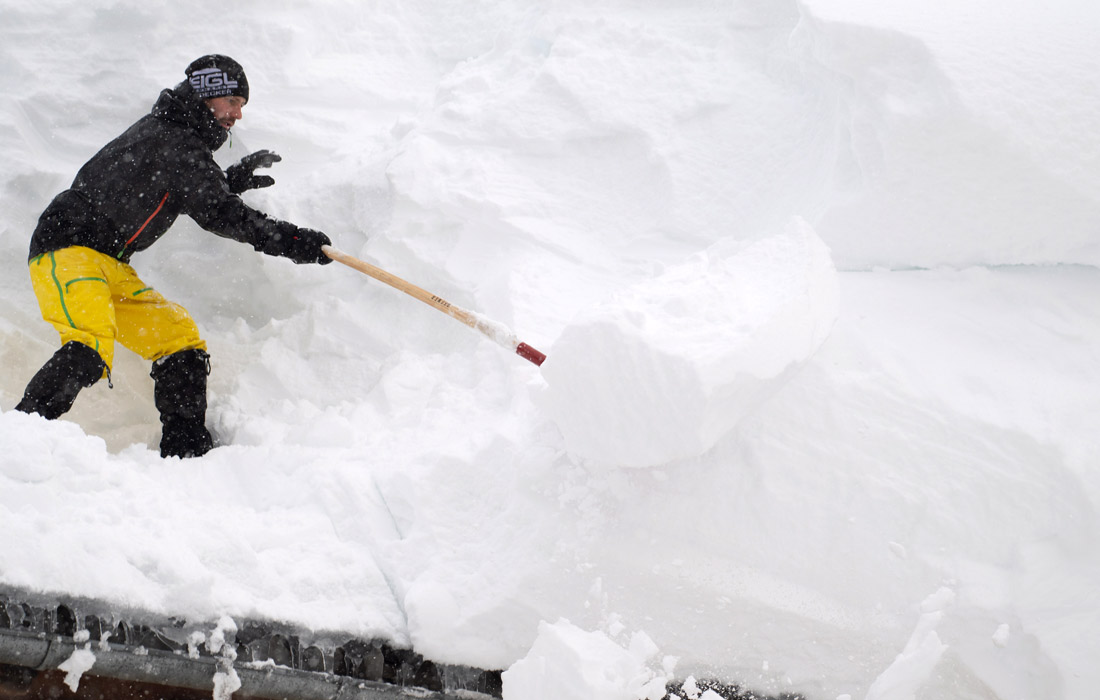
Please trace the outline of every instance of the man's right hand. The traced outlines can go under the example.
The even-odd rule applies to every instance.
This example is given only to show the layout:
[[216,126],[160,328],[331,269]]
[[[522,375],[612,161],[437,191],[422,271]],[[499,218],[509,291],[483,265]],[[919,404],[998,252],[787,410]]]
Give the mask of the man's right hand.
[[290,235],[290,240],[286,241],[282,255],[289,258],[299,264],[317,263],[323,265],[333,262],[320,248],[324,245],[331,245],[331,240],[325,233],[316,230],[304,228],[298,228],[296,233]]

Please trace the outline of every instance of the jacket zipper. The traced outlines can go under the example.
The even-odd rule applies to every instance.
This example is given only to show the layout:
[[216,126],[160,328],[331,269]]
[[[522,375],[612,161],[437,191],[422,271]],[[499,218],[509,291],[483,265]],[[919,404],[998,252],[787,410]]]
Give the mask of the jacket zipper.
[[124,243],[123,247],[117,255],[118,260],[122,258],[126,249],[143,231],[162,209],[169,196],[169,192],[165,192],[157,207],[153,212],[130,238]]

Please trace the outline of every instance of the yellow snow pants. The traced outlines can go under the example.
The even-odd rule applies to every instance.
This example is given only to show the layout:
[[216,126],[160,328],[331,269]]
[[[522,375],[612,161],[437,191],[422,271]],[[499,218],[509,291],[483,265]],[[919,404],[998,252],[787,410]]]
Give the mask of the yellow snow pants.
[[43,254],[32,259],[29,264],[32,284],[44,319],[58,330],[62,345],[70,341],[77,341],[96,349],[110,370],[113,365],[115,341],[150,361],[183,350],[207,348],[193,319],[183,307],[168,300],[141,280],[131,266],[87,247],[74,246]]

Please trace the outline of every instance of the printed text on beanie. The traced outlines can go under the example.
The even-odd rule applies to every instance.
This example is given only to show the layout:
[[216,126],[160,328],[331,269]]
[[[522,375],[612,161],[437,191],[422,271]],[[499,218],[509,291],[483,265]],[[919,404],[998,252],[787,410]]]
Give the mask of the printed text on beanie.
[[218,55],[208,55],[194,61],[187,69],[188,80],[196,96],[201,99],[234,95],[248,99],[248,83],[242,67],[233,59]]

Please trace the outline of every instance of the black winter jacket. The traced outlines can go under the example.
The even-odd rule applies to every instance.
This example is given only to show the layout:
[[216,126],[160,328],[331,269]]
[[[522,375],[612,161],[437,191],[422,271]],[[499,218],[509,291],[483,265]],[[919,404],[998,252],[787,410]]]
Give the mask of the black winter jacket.
[[146,249],[162,237],[180,214],[188,215],[203,228],[220,236],[247,243],[267,254],[294,257],[293,244],[300,229],[292,223],[277,220],[247,206],[240,197],[230,192],[225,175],[212,156],[228,137],[228,132],[217,122],[209,108],[192,94],[187,82],[173,88],[162,91],[152,111],[103,148],[80,169],[70,188],[56,196],[41,216],[30,243],[30,258],[69,246],[86,246],[127,263],[135,252]]

